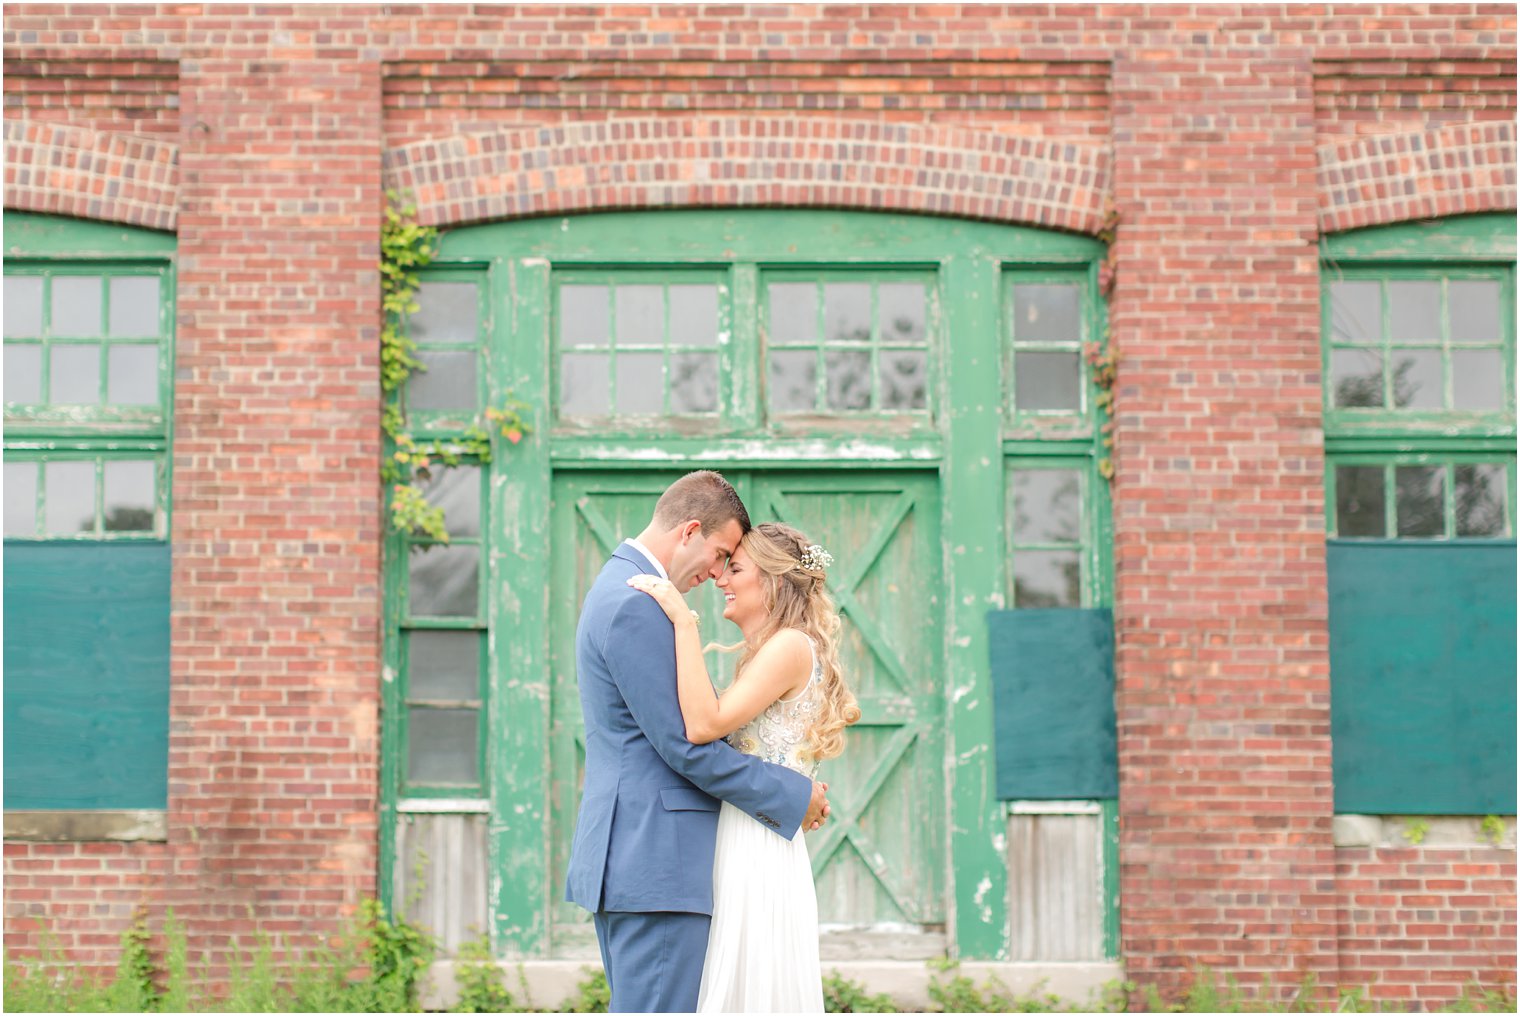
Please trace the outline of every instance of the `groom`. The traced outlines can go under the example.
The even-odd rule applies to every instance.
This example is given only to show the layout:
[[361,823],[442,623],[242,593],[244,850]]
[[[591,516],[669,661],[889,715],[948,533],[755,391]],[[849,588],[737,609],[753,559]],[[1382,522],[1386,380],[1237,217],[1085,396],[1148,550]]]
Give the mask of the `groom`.
[[712,872],[719,800],[727,801],[788,840],[802,827],[817,828],[827,815],[826,788],[787,768],[737,752],[721,740],[699,746],[688,743],[676,693],[673,626],[655,600],[625,583],[638,572],[667,578],[683,593],[720,574],[751,522],[733,487],[717,472],[698,471],[675,481],[658,500],[652,520],[639,537],[620,544],[585,599],[576,635],[577,673],[585,727],[585,775],[583,796],[570,857],[566,898],[592,912],[614,1012],[693,1012],[697,1003],[712,908]]

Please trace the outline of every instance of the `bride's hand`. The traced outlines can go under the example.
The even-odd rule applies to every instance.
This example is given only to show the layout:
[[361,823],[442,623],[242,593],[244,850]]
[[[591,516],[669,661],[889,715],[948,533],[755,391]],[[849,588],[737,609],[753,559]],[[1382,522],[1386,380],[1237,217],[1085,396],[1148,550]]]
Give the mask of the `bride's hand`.
[[670,581],[650,575],[639,574],[627,580],[628,585],[649,595],[655,600],[673,622],[679,623],[692,621],[692,613],[679,593]]

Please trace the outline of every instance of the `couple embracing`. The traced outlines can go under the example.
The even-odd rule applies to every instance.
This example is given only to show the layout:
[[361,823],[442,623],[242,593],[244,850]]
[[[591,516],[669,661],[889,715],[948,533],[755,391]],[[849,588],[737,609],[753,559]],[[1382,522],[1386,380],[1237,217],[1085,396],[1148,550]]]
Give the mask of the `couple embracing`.
[[[820,761],[841,754],[844,728],[861,716],[838,665],[839,619],[824,584],[828,554],[791,527],[769,522],[753,527],[732,485],[715,472],[690,473],[665,490],[645,531],[616,548],[586,597],[576,634],[577,673],[585,727],[585,783],[570,859],[566,898],[592,912],[615,1012],[823,1012],[815,887],[803,833],[819,828],[828,817],[827,784],[814,781]],[[724,613],[743,633],[734,683],[719,697],[706,672],[697,618],[681,596],[711,577],[725,594]]]

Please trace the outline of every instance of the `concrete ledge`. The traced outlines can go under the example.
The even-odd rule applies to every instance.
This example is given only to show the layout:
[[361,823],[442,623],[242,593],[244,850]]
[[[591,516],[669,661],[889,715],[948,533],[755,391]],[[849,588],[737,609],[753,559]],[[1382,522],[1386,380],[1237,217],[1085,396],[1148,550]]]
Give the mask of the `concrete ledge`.
[[167,841],[167,814],[163,810],[71,810],[11,811],[4,812],[4,840],[52,842],[106,841]]
[[[1340,814],[1334,816],[1332,831],[1334,846],[1346,848],[1364,847],[1377,848],[1485,848],[1516,849],[1516,816],[1495,816],[1503,820],[1504,830],[1496,839],[1483,828],[1484,818],[1473,816],[1413,816]],[[1420,842],[1415,843],[1410,834],[1415,834]]]

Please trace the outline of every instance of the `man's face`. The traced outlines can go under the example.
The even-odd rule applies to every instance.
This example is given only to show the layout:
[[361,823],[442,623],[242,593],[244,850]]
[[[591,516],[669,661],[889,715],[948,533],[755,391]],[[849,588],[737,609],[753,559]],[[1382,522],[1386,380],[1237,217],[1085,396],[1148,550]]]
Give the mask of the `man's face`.
[[738,520],[732,518],[722,527],[704,537],[698,524],[694,521],[683,524],[681,541],[672,559],[670,577],[672,584],[684,594],[708,579],[714,579],[721,575],[743,535]]

